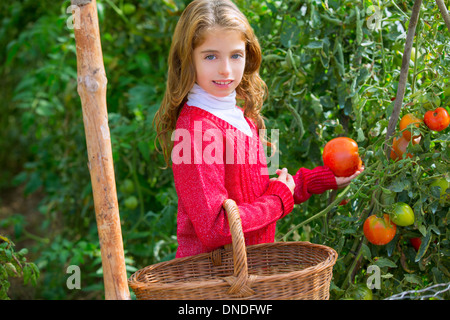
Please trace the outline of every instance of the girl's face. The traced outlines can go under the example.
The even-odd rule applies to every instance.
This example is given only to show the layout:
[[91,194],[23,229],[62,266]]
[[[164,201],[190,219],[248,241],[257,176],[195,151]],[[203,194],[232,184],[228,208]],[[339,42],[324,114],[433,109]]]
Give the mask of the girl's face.
[[233,30],[228,30],[221,28],[216,28],[206,34],[203,43],[194,50],[194,60],[196,72],[196,81],[199,86],[208,93],[217,97],[224,97],[232,93],[238,86],[243,76],[245,65],[245,43],[241,32]]

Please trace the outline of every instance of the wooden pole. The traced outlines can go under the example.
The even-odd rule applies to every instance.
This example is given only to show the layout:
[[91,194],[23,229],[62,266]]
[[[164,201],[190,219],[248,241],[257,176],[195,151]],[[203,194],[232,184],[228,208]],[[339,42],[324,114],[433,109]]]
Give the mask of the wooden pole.
[[444,0],[436,0],[436,2],[441,13],[444,21],[446,25],[449,32],[450,32],[450,16],[446,7],[443,1]]
[[[420,9],[423,0],[415,0],[412,10],[411,18],[410,19],[407,34],[405,46],[403,55],[398,87],[393,111],[390,117],[388,125],[387,132],[385,140],[387,142],[394,133],[397,122],[399,117],[403,102],[406,86],[413,43],[414,42],[415,30],[418,22]],[[388,143],[386,143],[384,152],[389,160],[390,154],[390,149]]]
[[105,300],[126,300],[130,299],[125,266],[124,254],[116,188],[106,102],[106,90],[107,80],[104,67],[100,37],[96,0],[72,0],[72,11],[74,15],[76,50],[77,55],[78,93],[81,99],[86,138],[88,158],[88,165],[90,173],[102,261],[105,292]]

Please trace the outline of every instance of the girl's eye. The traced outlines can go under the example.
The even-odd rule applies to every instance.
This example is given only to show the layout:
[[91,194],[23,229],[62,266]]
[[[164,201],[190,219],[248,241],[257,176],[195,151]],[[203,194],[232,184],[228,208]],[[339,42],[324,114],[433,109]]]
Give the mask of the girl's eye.
[[236,59],[243,58],[243,55],[241,54],[234,54],[230,57],[233,59]]
[[216,58],[215,55],[208,55],[204,58],[207,60],[214,60]]

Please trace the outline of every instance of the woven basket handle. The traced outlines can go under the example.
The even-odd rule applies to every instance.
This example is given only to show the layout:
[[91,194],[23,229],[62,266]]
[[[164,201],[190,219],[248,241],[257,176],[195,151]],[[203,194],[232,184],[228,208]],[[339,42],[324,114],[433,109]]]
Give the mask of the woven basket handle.
[[227,277],[225,279],[230,285],[228,292],[228,294],[238,297],[245,297],[254,294],[254,292],[250,287],[253,278],[248,276],[247,254],[242,224],[238,207],[234,201],[230,199],[224,200],[223,206],[226,210],[231,233],[232,239],[234,270],[233,276]]

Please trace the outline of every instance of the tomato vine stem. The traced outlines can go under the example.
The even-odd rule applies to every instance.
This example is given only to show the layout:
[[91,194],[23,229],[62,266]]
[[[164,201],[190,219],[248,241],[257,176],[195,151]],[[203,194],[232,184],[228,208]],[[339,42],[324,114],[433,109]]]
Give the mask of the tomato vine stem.
[[289,235],[290,235],[295,231],[314,220],[318,219],[326,214],[343,200],[346,196],[350,189],[351,185],[348,185],[343,191],[339,193],[335,200],[330,203],[327,207],[318,213],[300,223],[295,226],[294,226],[283,236],[282,240],[285,242]]

